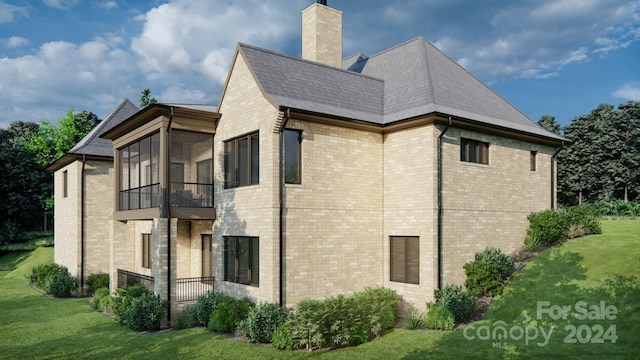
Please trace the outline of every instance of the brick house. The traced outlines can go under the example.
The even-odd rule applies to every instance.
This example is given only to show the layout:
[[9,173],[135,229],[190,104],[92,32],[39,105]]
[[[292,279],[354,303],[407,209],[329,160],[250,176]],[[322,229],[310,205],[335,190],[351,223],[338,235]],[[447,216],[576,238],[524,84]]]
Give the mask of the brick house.
[[190,296],[211,288],[230,294],[293,306],[302,299],[352,293],[365,287],[382,286],[397,290],[404,300],[422,307],[440,285],[464,282],[463,264],[487,246],[499,247],[508,254],[520,246],[525,236],[528,214],[555,206],[554,156],[564,139],[543,129],[423,38],[417,38],[369,57],[359,53],[342,60],[342,12],[317,3],[303,11],[303,60],[244,44],[238,44],[218,106],[163,104],[152,104],[100,135],[114,144],[113,217],[103,224],[109,231],[111,288],[128,281],[144,281],[175,308]]
[[54,235],[55,240],[54,261],[67,267],[78,278],[79,284],[84,285],[86,277],[93,273],[108,272],[111,251],[109,246],[110,230],[109,224],[113,215],[113,202],[112,195],[114,186],[113,175],[113,149],[110,141],[100,138],[105,131],[117,125],[138,111],[137,107],[128,100],[124,100],[116,108],[65,155],[50,165],[47,170],[54,172],[54,193],[55,199],[54,216],[55,220]]

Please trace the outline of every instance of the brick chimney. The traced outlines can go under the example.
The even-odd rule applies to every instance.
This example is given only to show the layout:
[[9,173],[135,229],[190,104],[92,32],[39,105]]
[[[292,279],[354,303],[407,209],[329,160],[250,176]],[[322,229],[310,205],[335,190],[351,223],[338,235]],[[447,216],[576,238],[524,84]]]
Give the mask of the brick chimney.
[[302,11],[302,58],[305,59],[340,68],[342,67],[342,12],[338,10],[326,6],[326,1],[319,1]]

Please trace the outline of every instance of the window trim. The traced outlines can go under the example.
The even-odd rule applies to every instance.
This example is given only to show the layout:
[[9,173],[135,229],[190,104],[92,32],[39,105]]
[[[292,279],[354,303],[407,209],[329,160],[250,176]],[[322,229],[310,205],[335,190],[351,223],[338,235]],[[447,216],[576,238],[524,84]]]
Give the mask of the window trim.
[[[420,236],[389,236],[389,253],[390,257],[389,278],[390,282],[395,282],[419,285],[420,283]],[[404,254],[402,254],[402,260],[404,263],[403,270],[403,274],[394,274],[394,240],[400,240],[404,241]],[[409,254],[417,256],[417,258],[412,258],[417,264],[417,274],[413,274],[418,281],[411,281],[410,271],[409,266]],[[410,253],[408,243],[409,240],[417,241],[417,248],[414,253]]]
[[[470,163],[480,164],[485,165],[489,165],[489,153],[490,143],[482,141],[466,138],[460,138],[460,161]],[[472,153],[472,149],[474,150]]]
[[[224,154],[224,188],[226,189],[237,188],[247,186],[259,185],[260,150],[259,149],[259,131],[257,131],[227,140],[223,142]],[[246,173],[247,183],[243,184],[240,183],[240,174],[239,163],[240,165],[239,142],[246,139],[247,143],[247,158],[245,160],[247,164]],[[258,159],[257,166],[257,178],[254,182],[253,172],[255,170],[252,163],[253,157],[253,144],[256,140],[258,144],[257,153]],[[233,151],[234,159],[233,163],[234,167],[233,171],[235,171],[232,178],[229,167],[230,163],[229,158],[229,148],[233,146]],[[231,183],[233,179],[234,184]]]
[[[285,129],[285,139],[284,144],[285,142],[284,157],[284,166],[285,166],[284,170],[285,184],[293,184],[298,185],[302,184],[302,135],[303,131],[296,129]],[[297,181],[291,181],[287,180],[287,166],[288,164],[286,154],[287,154],[286,147],[286,133],[297,133],[298,138],[297,145],[296,156],[297,154],[297,165],[296,169],[297,175]]]
[[[259,237],[241,236],[223,236],[223,259],[224,267],[223,271],[224,275],[224,281],[245,285],[259,287]],[[239,272],[240,252],[238,252],[240,240],[248,240],[247,265],[247,272],[246,276],[247,282],[241,282]],[[235,251],[233,255],[234,273],[233,279],[229,279],[230,251],[229,241],[234,241],[234,246],[233,248]],[[254,252],[257,247],[257,259],[254,259]],[[257,269],[253,269],[254,260],[256,261]]]

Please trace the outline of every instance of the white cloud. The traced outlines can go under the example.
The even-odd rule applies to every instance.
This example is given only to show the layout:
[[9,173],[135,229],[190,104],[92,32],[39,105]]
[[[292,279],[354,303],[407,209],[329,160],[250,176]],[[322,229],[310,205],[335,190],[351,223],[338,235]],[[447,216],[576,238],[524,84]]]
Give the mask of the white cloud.
[[101,1],[97,3],[98,6],[104,9],[110,10],[111,9],[118,8],[118,3],[115,1]]
[[[79,45],[70,42],[60,41],[44,43],[34,54],[13,58],[0,58],[0,82],[7,84],[18,84],[20,86],[0,87],[0,112],[4,114],[2,121],[24,120],[37,121],[46,119],[54,121],[63,116],[65,110],[71,107],[90,110],[100,115],[107,114],[117,103],[101,103],[100,99],[117,94],[124,97],[133,92],[129,83],[136,74],[135,62],[131,54],[111,45],[107,38],[99,38]],[[21,114],[28,114],[29,118],[24,118]],[[132,85],[137,89],[137,84]]]
[[[445,50],[454,58],[464,58],[469,70],[487,81],[503,78],[520,77],[555,77],[562,67],[572,63],[588,61],[592,53],[604,53],[626,47],[639,39],[638,22],[640,10],[640,2],[598,0],[547,0],[534,2],[503,4],[503,8],[490,15],[490,28],[483,31],[474,31],[473,26],[480,28],[482,24],[474,25],[465,33],[450,29],[449,32],[459,34],[454,40],[448,40],[447,43],[456,43],[455,47],[447,46]],[[478,7],[478,22],[483,23],[482,15],[488,10]]]
[[[289,10],[290,2],[282,0],[267,2],[254,0],[226,3],[223,7],[221,1],[176,0],[157,7],[138,18],[144,23],[142,33],[132,39],[131,48],[140,57],[141,67],[149,80],[168,79],[183,87],[188,83],[194,88],[211,89],[224,83],[237,42],[244,42],[276,50],[282,50],[286,39],[297,35],[299,26],[299,14]],[[211,102],[217,100],[210,94]]]
[[623,99],[628,100],[640,101],[640,86],[635,86],[631,84],[625,84],[624,86],[617,90],[612,93],[614,97]]
[[8,39],[3,41],[9,49],[10,48],[17,48],[29,45],[30,44],[29,40],[18,36],[13,36]]
[[43,0],[43,3],[48,6],[51,7],[64,10],[69,9],[73,7],[78,4],[80,0]]
[[0,1],[0,24],[5,23],[9,23],[15,21],[19,17],[28,17],[28,13],[27,8],[19,6],[8,4],[3,1]]

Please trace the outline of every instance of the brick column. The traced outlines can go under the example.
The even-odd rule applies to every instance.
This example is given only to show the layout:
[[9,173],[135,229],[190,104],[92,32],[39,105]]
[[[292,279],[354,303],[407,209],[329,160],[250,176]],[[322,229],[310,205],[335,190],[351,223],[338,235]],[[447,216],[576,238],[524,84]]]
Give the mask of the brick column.
[[[157,218],[153,220],[153,239],[152,270],[154,278],[154,292],[159,295],[162,300],[170,300],[170,309],[172,316],[176,311],[176,304],[175,300],[176,292],[175,286],[176,282],[177,256],[176,258],[177,228],[177,219]],[[171,241],[169,242],[167,227],[170,222],[170,227]],[[168,264],[169,255],[171,258],[171,269],[169,269]],[[169,293],[168,281],[172,282]],[[170,255],[168,249],[170,242]]]

